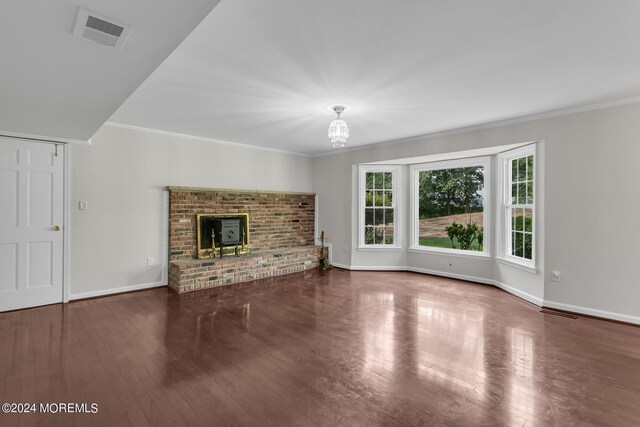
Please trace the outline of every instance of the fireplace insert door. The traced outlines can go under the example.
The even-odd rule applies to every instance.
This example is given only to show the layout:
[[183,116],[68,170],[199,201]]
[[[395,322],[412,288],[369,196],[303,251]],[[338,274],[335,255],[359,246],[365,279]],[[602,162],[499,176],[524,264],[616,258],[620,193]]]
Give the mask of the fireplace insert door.
[[223,251],[222,255],[235,254],[235,245],[238,244],[238,254],[250,253],[249,236],[249,213],[243,213],[239,214],[201,214],[197,215],[198,259],[203,259],[219,257],[221,249]]

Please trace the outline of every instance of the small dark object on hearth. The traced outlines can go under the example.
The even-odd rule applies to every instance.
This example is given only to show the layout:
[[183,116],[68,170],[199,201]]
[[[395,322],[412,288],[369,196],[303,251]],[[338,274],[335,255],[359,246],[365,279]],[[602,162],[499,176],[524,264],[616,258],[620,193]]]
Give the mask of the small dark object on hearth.
[[324,238],[325,238],[324,230],[323,229],[320,236],[322,248],[321,246],[321,256],[319,262],[319,269],[323,270],[327,270],[332,268],[325,254]]

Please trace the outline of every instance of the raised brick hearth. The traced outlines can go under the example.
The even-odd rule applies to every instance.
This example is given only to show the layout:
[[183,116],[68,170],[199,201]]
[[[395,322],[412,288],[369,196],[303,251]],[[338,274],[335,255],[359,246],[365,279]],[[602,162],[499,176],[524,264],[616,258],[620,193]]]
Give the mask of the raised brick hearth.
[[239,257],[228,257],[212,260],[201,260],[195,259],[174,261],[170,263],[169,276],[169,283],[172,289],[180,293],[226,285],[297,272],[318,267],[321,248],[317,246],[300,246],[302,247],[286,248],[253,253]]
[[[180,293],[237,283],[310,269],[317,267],[321,249],[314,244],[315,195],[307,193],[286,193],[247,191],[233,191],[210,189],[197,189],[178,187],[167,187],[169,194],[169,287]],[[197,259],[197,214],[235,214],[248,212],[250,225],[250,245],[253,253],[236,257],[232,256],[219,259]]]

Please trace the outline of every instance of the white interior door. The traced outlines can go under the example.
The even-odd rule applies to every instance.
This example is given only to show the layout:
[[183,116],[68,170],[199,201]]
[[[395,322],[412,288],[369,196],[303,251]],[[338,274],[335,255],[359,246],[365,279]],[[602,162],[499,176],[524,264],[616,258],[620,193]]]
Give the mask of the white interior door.
[[0,311],[4,311],[61,302],[63,297],[63,185],[64,146],[3,138],[0,138]]

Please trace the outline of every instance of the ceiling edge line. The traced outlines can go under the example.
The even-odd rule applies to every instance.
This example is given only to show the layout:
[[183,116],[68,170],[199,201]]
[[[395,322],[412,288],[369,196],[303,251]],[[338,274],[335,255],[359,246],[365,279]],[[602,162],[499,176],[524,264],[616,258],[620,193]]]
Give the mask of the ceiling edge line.
[[170,136],[187,138],[204,142],[213,142],[227,145],[231,145],[274,152],[291,155],[309,158],[313,157],[312,155],[291,151],[283,150],[236,142],[205,137],[157,129],[109,121],[106,121],[103,126],[106,126],[147,132]]
[[595,103],[578,105],[564,108],[551,110],[505,119],[481,123],[473,125],[436,131],[431,133],[419,134],[396,139],[377,142],[350,148],[342,149],[338,152],[334,151],[329,151],[313,155],[310,157],[324,157],[344,153],[368,149],[401,143],[412,142],[425,139],[431,139],[481,130],[524,123],[534,121],[598,110],[636,103],[640,103],[640,96],[629,97]]
[[79,140],[66,138],[50,137],[41,135],[21,133],[17,132],[7,131],[0,129],[0,137],[33,141],[38,142],[60,144],[91,145],[91,139],[85,140]]

